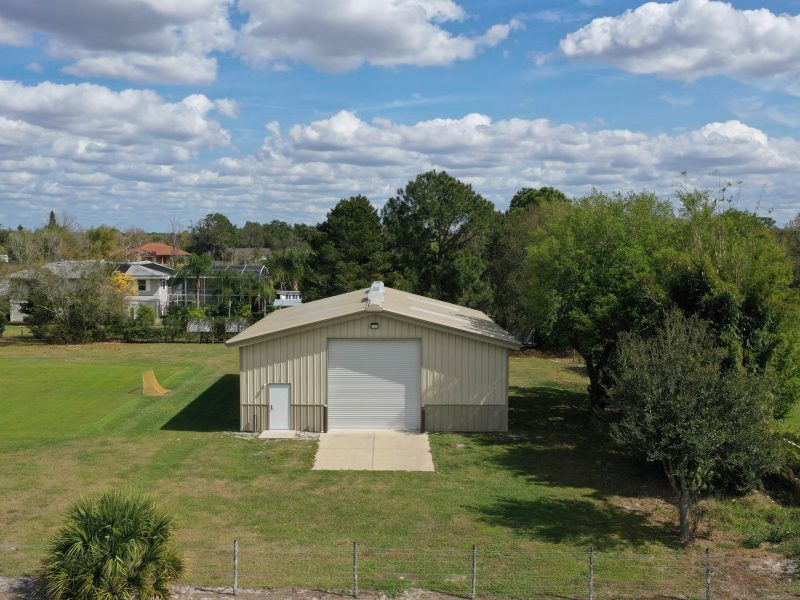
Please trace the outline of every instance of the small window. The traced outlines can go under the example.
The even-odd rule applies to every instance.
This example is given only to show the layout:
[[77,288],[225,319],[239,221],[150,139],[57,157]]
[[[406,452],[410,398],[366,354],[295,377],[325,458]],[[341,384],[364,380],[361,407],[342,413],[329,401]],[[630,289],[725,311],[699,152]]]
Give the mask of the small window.
[[167,285],[167,284],[166,280],[161,280],[161,289],[166,289]]
[[147,289],[147,281],[145,280],[137,280],[138,288],[139,291],[146,291]]

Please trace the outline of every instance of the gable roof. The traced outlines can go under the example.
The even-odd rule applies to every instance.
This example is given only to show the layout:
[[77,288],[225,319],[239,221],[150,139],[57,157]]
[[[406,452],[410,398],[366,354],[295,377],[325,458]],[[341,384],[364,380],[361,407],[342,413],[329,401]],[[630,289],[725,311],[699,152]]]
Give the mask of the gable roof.
[[173,247],[167,244],[158,242],[150,242],[131,250],[128,254],[150,254],[156,256],[188,256],[190,253],[178,248]]
[[116,266],[116,270],[124,273],[133,277],[142,278],[147,278],[170,279],[174,274],[174,269],[151,261],[137,261],[135,262],[121,263]]
[[[82,277],[91,269],[103,265],[114,264],[114,270],[139,278],[147,278],[170,279],[175,271],[169,267],[150,261],[140,261],[121,263],[111,263],[101,260],[84,260],[82,261],[62,261],[47,263],[41,267],[67,279],[78,279]],[[32,269],[27,269],[14,272],[7,278],[23,280],[31,276]]]
[[483,312],[391,288],[382,287],[383,294],[380,303],[368,301],[369,289],[363,289],[283,309],[273,312],[226,342],[229,347],[241,347],[284,335],[298,329],[311,328],[336,320],[361,315],[383,315],[413,321],[457,334],[518,350],[520,345],[517,339],[494,322]]
[[[40,268],[46,269],[57,275],[61,276],[67,279],[79,279],[85,275],[92,268],[105,264],[105,261],[91,260],[77,260],[73,261],[60,261],[43,264]],[[9,279],[17,279],[24,280],[30,276],[34,269],[25,269],[13,273],[9,275]]]

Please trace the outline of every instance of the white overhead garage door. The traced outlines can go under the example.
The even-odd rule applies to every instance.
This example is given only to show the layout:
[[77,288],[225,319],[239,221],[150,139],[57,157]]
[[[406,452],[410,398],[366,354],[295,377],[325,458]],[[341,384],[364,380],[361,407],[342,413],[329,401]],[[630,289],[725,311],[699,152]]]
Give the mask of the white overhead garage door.
[[397,429],[418,430],[420,426],[420,377],[421,365],[420,344],[419,340],[328,340],[328,429]]

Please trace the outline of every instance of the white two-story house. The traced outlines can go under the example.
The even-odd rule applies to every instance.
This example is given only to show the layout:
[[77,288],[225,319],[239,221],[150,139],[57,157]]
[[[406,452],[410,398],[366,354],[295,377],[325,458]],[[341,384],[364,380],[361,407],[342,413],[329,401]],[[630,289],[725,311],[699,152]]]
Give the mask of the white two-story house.
[[132,308],[137,309],[142,305],[147,305],[154,309],[158,317],[166,316],[170,298],[170,291],[169,283],[174,274],[174,270],[168,266],[149,261],[134,261],[117,265],[116,270],[136,279],[137,290],[138,294],[126,297]]

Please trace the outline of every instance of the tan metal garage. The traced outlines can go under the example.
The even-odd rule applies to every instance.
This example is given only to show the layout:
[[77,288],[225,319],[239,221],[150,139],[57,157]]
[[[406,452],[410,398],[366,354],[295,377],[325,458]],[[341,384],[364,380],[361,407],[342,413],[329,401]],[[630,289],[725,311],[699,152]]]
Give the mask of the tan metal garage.
[[508,400],[508,352],[520,344],[482,312],[389,288],[378,281],[370,288],[276,311],[227,342],[228,346],[240,349],[240,404],[241,430],[284,429],[319,431],[338,428],[401,429],[435,431],[503,431],[507,430]]

